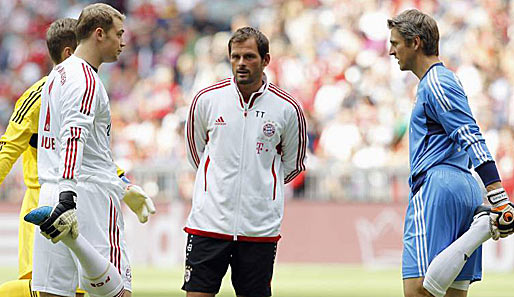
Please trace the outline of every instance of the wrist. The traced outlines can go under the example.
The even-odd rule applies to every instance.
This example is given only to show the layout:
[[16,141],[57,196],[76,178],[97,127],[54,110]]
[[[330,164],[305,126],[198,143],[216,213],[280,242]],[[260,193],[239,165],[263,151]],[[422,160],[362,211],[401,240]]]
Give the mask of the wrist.
[[493,208],[497,208],[506,204],[510,202],[508,196],[503,187],[499,187],[501,188],[496,188],[491,190],[487,192],[487,198],[489,202],[492,206]]
[[75,192],[71,191],[64,191],[59,193],[59,203],[63,205],[68,209],[76,208],[76,198],[77,196]]

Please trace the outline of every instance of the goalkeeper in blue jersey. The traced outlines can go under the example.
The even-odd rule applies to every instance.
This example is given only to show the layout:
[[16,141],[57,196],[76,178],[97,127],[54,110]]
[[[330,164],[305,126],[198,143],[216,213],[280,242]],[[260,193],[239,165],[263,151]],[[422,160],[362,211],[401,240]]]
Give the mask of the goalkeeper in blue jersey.
[[[401,71],[412,71],[420,80],[411,116],[409,131],[410,171],[409,183],[411,188],[404,226],[402,273],[405,296],[465,297],[471,282],[481,279],[481,244],[490,238],[506,237],[514,231],[513,206],[502,186],[496,166],[470,110],[467,97],[459,80],[454,73],[444,66],[438,58],[439,33],[435,19],[412,8],[387,21],[391,33],[389,54],[397,58]],[[490,207],[481,206],[483,200],[480,188],[470,171],[473,166],[486,187]]]

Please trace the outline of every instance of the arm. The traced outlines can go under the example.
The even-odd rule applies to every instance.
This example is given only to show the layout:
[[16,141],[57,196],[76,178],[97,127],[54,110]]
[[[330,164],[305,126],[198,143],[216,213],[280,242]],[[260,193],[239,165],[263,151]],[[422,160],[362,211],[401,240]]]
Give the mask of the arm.
[[301,106],[295,101],[291,101],[293,107],[290,111],[289,115],[289,119],[287,119],[287,125],[284,130],[281,143],[282,149],[282,162],[284,166],[284,183],[288,183],[294,179],[301,171],[305,170],[305,163],[304,165],[307,142],[308,141],[306,131],[306,121]]
[[51,239],[54,244],[59,241],[70,232],[73,239],[78,236],[78,225],[76,215],[76,198],[77,200],[76,188],[82,162],[84,146],[90,130],[92,129],[95,115],[97,100],[95,95],[96,91],[94,77],[93,75],[87,75],[88,69],[84,68],[84,76],[76,75],[73,80],[69,80],[63,85],[59,95],[54,98],[60,105],[60,120],[59,135],[60,145],[57,149],[60,156],[59,161],[59,202],[54,208],[49,218],[40,225],[41,233],[46,237]]
[[35,133],[37,133],[37,124],[39,112],[39,102],[41,94],[41,88],[46,80],[43,80],[36,83],[30,88],[18,99],[14,110],[4,135],[0,139],[0,184],[2,184],[6,176],[11,171],[12,167],[19,157],[28,147],[31,136]]
[[479,175],[486,187],[501,181],[493,158],[490,153],[483,137],[470,109],[467,98],[459,82],[454,78],[445,77],[431,80],[434,77],[429,77],[429,86],[432,92],[429,95],[430,111],[433,115],[443,127],[449,137],[463,149],[467,152],[476,171]]
[[437,79],[432,81],[431,87],[433,91],[430,103],[433,110],[435,110],[435,115],[440,122],[451,139],[459,144],[469,155],[476,171],[479,175],[486,187],[488,200],[492,206],[490,217],[491,221],[491,234],[496,241],[500,237],[506,237],[514,232],[514,207],[502,186],[500,178],[494,161],[488,149],[470,110],[467,99],[460,83],[454,77],[454,81],[443,80],[440,84]]
[[186,146],[187,157],[191,165],[196,169],[198,168],[200,161],[207,143],[208,137],[207,126],[203,118],[204,109],[202,105],[203,100],[198,94],[193,100],[190,109],[186,122],[185,128],[185,132]]
[[76,194],[76,186],[83,159],[83,151],[88,136],[93,127],[97,103],[95,83],[93,78],[77,77],[77,79],[68,81],[63,87],[60,98],[61,109],[60,120],[61,125],[59,133],[60,144],[59,151],[60,156],[59,173],[59,192],[71,191]]

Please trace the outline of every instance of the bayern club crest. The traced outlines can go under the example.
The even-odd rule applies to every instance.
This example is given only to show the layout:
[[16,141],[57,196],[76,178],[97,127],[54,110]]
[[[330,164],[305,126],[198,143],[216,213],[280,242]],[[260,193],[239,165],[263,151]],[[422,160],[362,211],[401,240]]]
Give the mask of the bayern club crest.
[[263,129],[262,130],[264,135],[268,137],[272,137],[275,134],[276,130],[275,124],[272,122],[267,122],[263,125]]

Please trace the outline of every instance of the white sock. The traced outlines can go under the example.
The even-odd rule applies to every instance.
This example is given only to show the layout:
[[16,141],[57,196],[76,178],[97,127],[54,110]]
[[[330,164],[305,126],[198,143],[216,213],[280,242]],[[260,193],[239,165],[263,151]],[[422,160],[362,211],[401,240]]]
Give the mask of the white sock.
[[72,239],[70,235],[63,237],[62,242],[75,254],[79,261],[84,273],[81,277],[83,289],[87,291],[91,297],[105,297],[122,296],[123,286],[123,282],[121,276],[115,267],[94,248],[80,233],[76,240]]
[[469,229],[460,237],[449,246],[436,256],[430,264],[424,279],[423,286],[429,292],[436,297],[443,297],[450,286],[455,280],[458,275],[461,271],[467,260],[471,255],[482,243],[491,238],[489,222],[489,216],[485,215],[475,219]]

